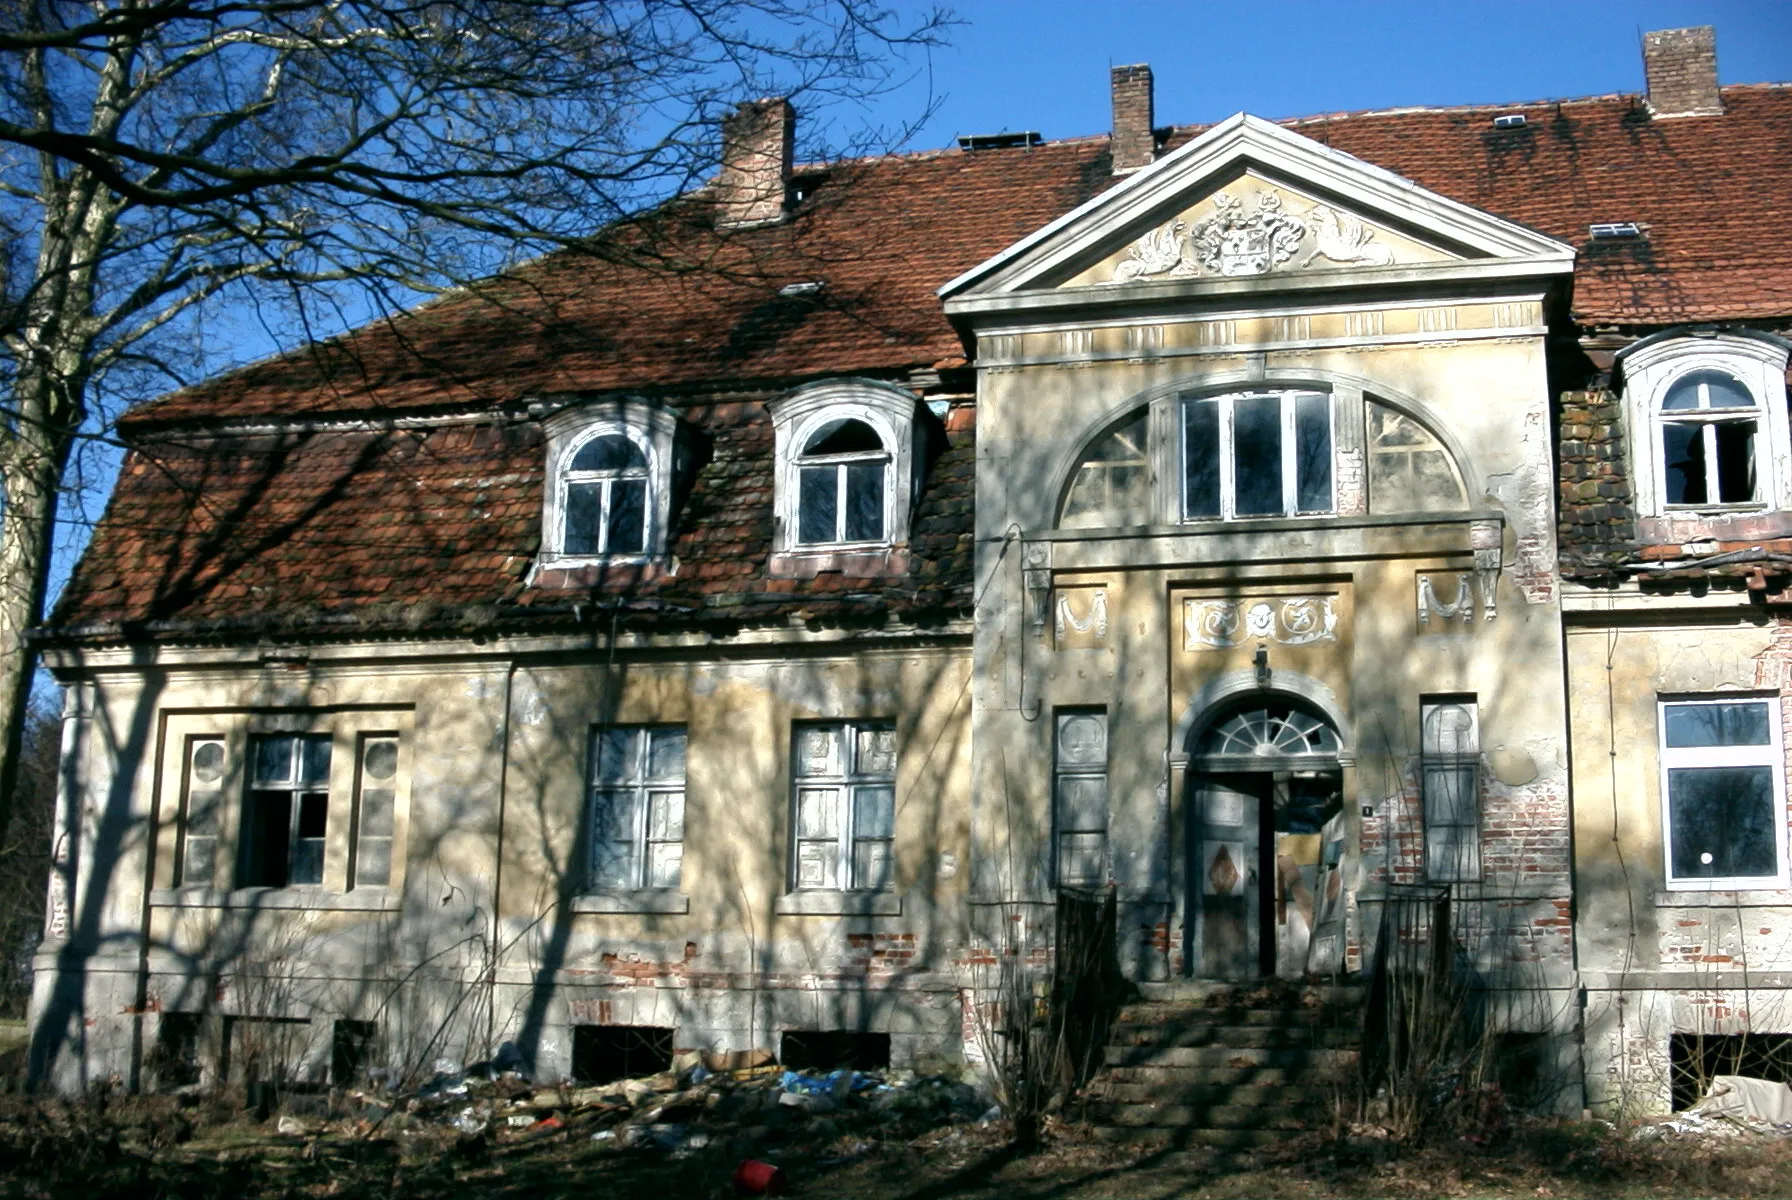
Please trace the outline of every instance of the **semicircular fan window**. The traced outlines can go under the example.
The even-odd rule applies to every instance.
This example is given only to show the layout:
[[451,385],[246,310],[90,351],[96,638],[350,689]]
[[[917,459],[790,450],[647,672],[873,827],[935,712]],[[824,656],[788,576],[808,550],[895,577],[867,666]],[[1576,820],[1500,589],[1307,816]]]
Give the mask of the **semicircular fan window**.
[[1201,739],[1198,754],[1268,756],[1336,753],[1340,747],[1336,731],[1320,717],[1288,704],[1271,704],[1241,709],[1208,728]]

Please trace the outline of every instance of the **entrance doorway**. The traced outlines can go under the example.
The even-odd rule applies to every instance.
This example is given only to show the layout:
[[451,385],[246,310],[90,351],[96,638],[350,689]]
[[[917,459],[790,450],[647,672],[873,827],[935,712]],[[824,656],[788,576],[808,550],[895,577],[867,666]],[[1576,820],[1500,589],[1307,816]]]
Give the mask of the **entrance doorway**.
[[1189,844],[1185,961],[1192,976],[1216,979],[1299,978],[1310,970],[1315,928],[1330,918],[1342,843],[1342,787],[1336,731],[1323,717],[1294,702],[1258,698],[1223,712],[1196,733],[1188,780]]

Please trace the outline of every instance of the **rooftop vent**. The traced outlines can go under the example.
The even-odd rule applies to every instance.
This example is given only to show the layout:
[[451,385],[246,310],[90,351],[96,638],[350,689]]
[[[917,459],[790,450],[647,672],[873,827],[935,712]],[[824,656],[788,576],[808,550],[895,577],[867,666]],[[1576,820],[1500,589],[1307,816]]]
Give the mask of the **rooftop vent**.
[[962,136],[957,139],[960,149],[967,152],[1028,147],[1040,145],[1044,140],[1037,131],[1024,131],[1022,132]]
[[1642,228],[1636,222],[1613,222],[1609,223],[1595,223],[1589,226],[1589,237],[1595,241],[1614,241],[1639,239],[1642,235]]
[[779,296],[786,298],[804,297],[816,295],[821,292],[825,286],[825,281],[816,280],[810,281],[795,282],[782,286],[779,290]]
[[1503,114],[1493,118],[1492,123],[1496,129],[1513,129],[1522,128],[1527,125],[1527,117],[1523,114]]

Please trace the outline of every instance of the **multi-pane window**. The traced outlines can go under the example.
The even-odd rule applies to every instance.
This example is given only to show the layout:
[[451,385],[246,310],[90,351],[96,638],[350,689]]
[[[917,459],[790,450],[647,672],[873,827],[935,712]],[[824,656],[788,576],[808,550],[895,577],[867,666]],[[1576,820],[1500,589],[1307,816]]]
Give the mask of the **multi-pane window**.
[[1725,372],[1704,368],[1684,375],[1669,386],[1661,402],[1660,425],[1663,496],[1666,505],[1748,504],[1759,499],[1755,448],[1761,415],[1759,402],[1747,386]]
[[1103,883],[1107,875],[1108,826],[1107,721],[1105,712],[1070,710],[1056,713],[1054,788],[1058,884],[1073,886],[1095,886]]
[[390,883],[394,831],[399,740],[393,735],[366,735],[361,738],[355,812],[355,826],[350,887],[384,887]]
[[1059,524],[1068,528],[1108,527],[1151,523],[1151,473],[1149,467],[1148,416],[1144,410],[1095,441],[1074,472],[1064,500]]
[[242,861],[245,886],[279,887],[322,884],[332,740],[328,734],[262,735],[251,740],[252,778],[245,823]]
[[870,425],[857,419],[845,418],[826,422],[808,438],[798,459],[798,544],[805,545],[878,542],[885,540],[885,504],[890,456],[880,436]]
[[684,816],[687,733],[682,726],[605,726],[594,729],[592,737],[591,887],[596,890],[676,889],[680,885]]
[[895,729],[887,723],[839,722],[799,725],[794,733],[795,832],[793,884],[797,890],[887,890],[893,886],[894,788],[897,754]]
[[1478,882],[1482,876],[1480,845],[1478,704],[1471,698],[1450,698],[1421,704],[1421,763],[1426,845],[1426,875],[1433,883]]
[[1786,824],[1780,710],[1777,698],[1737,698],[1663,701],[1660,720],[1663,816],[1666,833],[1668,885],[1762,888],[1785,886]]
[[1329,394],[1303,391],[1275,391],[1208,397],[1187,397],[1182,401],[1183,515],[1188,520],[1226,519],[1331,513],[1336,509],[1333,474],[1333,402]]
[[209,737],[189,738],[185,793],[182,818],[183,836],[178,878],[181,886],[212,887],[216,879],[218,834],[224,800],[223,789],[226,764],[225,744],[221,739]]
[[562,553],[571,556],[626,555],[643,553],[648,545],[649,501],[649,464],[641,447],[627,435],[611,432],[592,437],[578,448],[563,475],[563,518]]

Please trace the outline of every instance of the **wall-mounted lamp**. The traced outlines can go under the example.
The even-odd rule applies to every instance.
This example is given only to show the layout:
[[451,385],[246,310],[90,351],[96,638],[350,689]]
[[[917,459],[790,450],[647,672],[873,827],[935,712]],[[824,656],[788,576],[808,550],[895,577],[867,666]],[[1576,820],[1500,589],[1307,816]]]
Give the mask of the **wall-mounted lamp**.
[[1261,688],[1269,688],[1271,681],[1271,672],[1268,653],[1266,645],[1260,644],[1257,649],[1254,658],[1255,676],[1257,685]]

